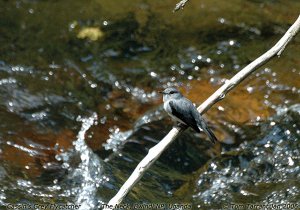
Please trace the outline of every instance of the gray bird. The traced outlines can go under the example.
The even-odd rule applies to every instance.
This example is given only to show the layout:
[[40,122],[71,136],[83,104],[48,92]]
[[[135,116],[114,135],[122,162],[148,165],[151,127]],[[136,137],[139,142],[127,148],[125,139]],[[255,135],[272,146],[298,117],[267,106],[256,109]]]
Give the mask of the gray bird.
[[200,133],[200,131],[204,131],[208,136],[212,143],[216,143],[217,139],[213,132],[208,128],[207,124],[201,116],[191,101],[183,96],[176,88],[170,87],[165,89],[165,90],[161,92],[163,94],[164,110],[176,121],[184,124],[193,128],[196,132]]

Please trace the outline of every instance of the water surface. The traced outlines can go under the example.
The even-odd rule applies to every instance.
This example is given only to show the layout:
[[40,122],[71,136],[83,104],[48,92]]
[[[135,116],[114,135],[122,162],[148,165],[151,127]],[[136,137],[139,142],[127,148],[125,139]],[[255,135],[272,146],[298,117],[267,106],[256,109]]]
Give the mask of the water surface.
[[[196,104],[200,104],[222,84],[254,59],[274,45],[299,15],[300,2],[295,0],[275,1],[234,0],[223,2],[213,0],[189,1],[184,10],[172,14],[175,1],[108,1],[104,0],[74,1],[35,1],[16,0],[12,1],[0,1],[0,155],[0,204],[3,208],[9,204],[78,204],[82,210],[97,209],[112,198],[150,148],[162,139],[173,125],[160,106],[162,102],[158,91],[168,86],[178,86],[181,91]],[[207,136],[195,134],[192,130],[185,131],[161,156],[124,200],[126,204],[142,203],[189,204],[194,209],[217,209],[231,203],[245,204],[250,203],[295,203],[300,201],[299,166],[299,145],[300,41],[299,34],[279,58],[275,58],[248,78],[224,99],[209,110],[204,116],[222,143],[214,146],[205,140]]]

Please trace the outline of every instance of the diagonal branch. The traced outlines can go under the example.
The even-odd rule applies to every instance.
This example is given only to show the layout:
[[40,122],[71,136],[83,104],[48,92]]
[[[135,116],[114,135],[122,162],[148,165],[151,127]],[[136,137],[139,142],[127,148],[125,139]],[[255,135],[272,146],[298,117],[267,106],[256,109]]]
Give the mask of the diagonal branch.
[[[282,52],[286,46],[300,30],[300,15],[298,18],[285,34],[272,48],[252,62],[244,68],[229,80],[226,81],[219,89],[197,108],[200,113],[202,114],[208,110],[209,108],[217,102],[225,98],[226,94],[240,83],[246,78],[253,72],[261,66],[268,62],[271,58],[277,55],[280,56]],[[183,128],[173,128],[160,142],[150,149],[148,153],[144,158],[138,165],[119,191],[109,202],[105,207],[106,210],[116,208],[118,204],[120,204],[124,198],[128,193],[141,178],[146,171],[159,157],[166,148],[175,140],[179,133],[185,129]]]
[[173,11],[174,12],[178,11],[179,9],[183,9],[185,5],[189,0],[182,0],[178,3],[177,3]]

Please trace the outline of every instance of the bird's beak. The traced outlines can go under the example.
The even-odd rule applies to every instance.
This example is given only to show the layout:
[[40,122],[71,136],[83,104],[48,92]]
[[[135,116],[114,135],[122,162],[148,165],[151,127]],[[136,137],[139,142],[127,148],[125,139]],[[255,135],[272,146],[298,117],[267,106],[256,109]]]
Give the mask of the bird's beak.
[[163,94],[164,94],[164,91],[158,91],[158,93]]

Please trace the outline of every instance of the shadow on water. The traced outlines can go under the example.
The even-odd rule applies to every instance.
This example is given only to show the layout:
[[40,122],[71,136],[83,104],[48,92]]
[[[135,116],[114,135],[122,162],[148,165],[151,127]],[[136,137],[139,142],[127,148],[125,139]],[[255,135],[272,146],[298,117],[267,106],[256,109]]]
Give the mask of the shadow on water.
[[[157,91],[172,85],[178,86],[181,91],[196,104],[200,104],[221,85],[244,66],[271,47],[281,36],[299,14],[300,2],[292,0],[286,1],[235,0],[230,2],[210,1],[189,1],[185,9],[175,14],[171,12],[175,1],[150,2],[137,0],[133,1],[37,1],[0,1],[0,160],[0,208],[13,204],[25,204],[28,208],[36,204],[55,204],[80,205],[80,209],[97,209],[112,198],[150,148],[162,139],[173,125],[161,107],[161,97]],[[299,36],[286,49],[281,58],[272,61],[252,75],[224,99],[209,110],[205,117],[222,143],[212,146],[203,134],[196,134],[190,129],[186,130],[162,155],[125,199],[124,203],[183,203],[192,205],[192,209],[218,209],[230,204],[264,203],[294,203],[300,200],[299,169],[299,89]],[[165,209],[180,209],[166,206]]]

